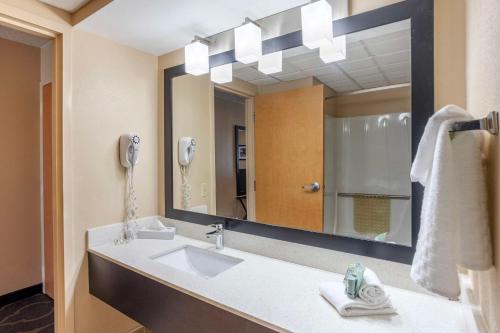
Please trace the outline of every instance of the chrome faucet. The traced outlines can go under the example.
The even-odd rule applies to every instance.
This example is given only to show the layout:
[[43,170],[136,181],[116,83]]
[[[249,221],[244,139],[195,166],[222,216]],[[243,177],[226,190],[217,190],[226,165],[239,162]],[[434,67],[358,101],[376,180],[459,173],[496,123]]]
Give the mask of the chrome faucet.
[[216,243],[216,249],[223,249],[224,247],[224,229],[223,224],[212,224],[208,226],[215,228],[213,231],[206,233],[206,238],[210,238],[215,236],[216,240],[215,245]]

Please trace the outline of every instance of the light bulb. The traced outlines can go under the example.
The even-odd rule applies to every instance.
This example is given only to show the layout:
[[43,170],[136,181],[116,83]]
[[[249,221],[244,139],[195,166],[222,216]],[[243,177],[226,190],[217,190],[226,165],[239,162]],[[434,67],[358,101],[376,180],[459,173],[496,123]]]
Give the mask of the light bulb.
[[208,45],[205,44],[199,41],[195,41],[185,46],[185,72],[196,76],[208,73],[209,69],[209,62]]
[[239,27],[235,28],[234,32],[235,38],[235,54],[236,60],[244,64],[247,64],[258,61],[262,55],[262,49],[261,28],[252,22],[249,22],[244,24]]
[[212,67],[210,70],[211,74],[210,75],[211,81],[217,83],[221,84],[231,82],[232,80],[232,63],[228,63],[230,64],[220,65],[222,66]]
[[333,33],[332,24],[333,18],[331,5],[325,0],[321,0],[301,7],[302,37],[303,45],[310,49],[314,49],[333,41]]
[[271,74],[279,72],[283,71],[282,70],[282,51],[277,51],[279,52],[276,52],[264,55],[261,58],[258,62],[258,70],[263,73],[266,74]]

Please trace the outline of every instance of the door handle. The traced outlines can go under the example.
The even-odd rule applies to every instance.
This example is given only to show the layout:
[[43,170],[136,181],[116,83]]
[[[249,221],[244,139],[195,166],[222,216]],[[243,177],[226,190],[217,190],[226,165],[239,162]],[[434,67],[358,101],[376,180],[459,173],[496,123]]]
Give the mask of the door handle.
[[302,190],[303,189],[310,192],[317,192],[319,191],[321,187],[319,183],[320,182],[313,182],[313,183],[302,186]]

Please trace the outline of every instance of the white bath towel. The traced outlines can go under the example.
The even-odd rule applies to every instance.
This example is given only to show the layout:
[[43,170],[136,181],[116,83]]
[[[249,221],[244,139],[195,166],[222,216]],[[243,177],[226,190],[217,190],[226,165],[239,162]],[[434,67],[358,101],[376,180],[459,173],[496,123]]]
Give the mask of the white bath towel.
[[490,236],[488,221],[486,188],[480,148],[480,133],[470,131],[455,133],[452,140],[449,134],[449,127],[456,121],[472,120],[472,116],[458,106],[448,105],[433,115],[426,126],[411,171],[411,179],[420,183],[425,187],[421,213],[421,223],[416,251],[411,270],[411,277],[418,284],[431,291],[452,299],[458,298],[460,291],[457,272],[457,265],[476,270],[488,269],[492,264]]
[[365,268],[363,276],[363,282],[361,287],[359,291],[359,297],[364,301],[372,305],[378,305],[386,303],[388,299],[388,296],[384,289],[383,285],[377,275],[369,268]]
[[396,310],[393,308],[389,298],[383,303],[376,305],[368,303],[359,298],[351,299],[345,294],[345,288],[342,282],[325,282],[320,285],[320,292],[323,297],[334,306],[341,316],[349,317],[354,316],[382,315],[395,314]]

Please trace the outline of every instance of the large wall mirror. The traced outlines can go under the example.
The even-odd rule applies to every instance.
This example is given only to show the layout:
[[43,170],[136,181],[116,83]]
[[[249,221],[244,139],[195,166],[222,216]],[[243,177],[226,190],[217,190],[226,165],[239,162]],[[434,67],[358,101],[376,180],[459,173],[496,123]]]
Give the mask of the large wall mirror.
[[[275,51],[282,50],[282,70],[265,75],[255,63],[246,65],[234,61],[232,51],[212,56],[211,63],[232,63],[233,80],[222,84],[213,83],[208,75],[195,76],[184,72],[183,65],[165,70],[165,106],[166,202],[166,216],[203,224],[225,222],[227,227],[239,231],[403,262],[410,262],[416,241],[422,191],[410,182],[411,161],[424,125],[433,110],[432,17],[432,1],[407,1],[366,13],[334,21],[334,31],[343,31],[346,41],[346,58],[326,64],[320,57],[318,50],[311,50],[301,45],[296,32],[267,41]],[[194,152],[191,163],[178,163],[193,148]]]

